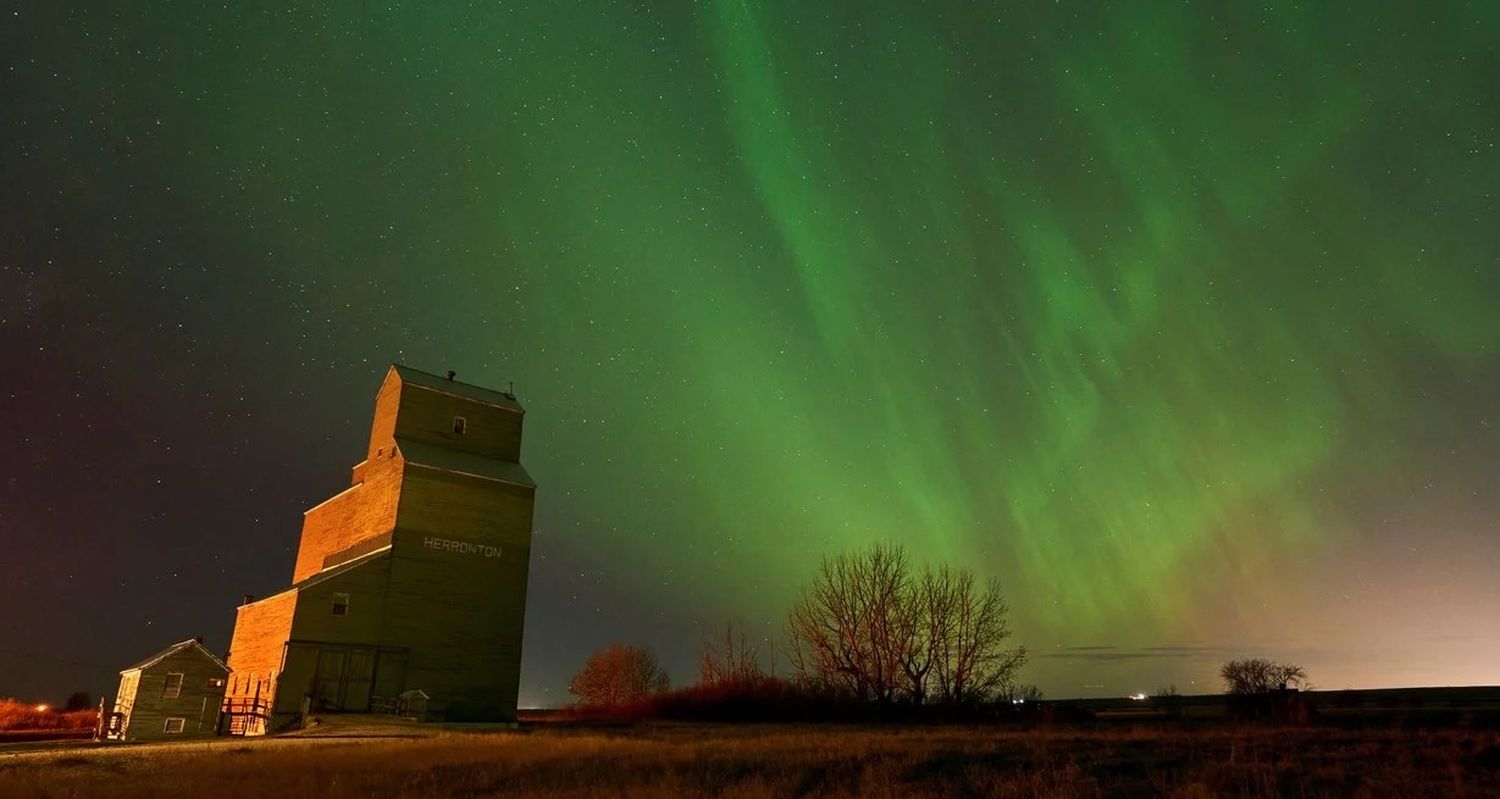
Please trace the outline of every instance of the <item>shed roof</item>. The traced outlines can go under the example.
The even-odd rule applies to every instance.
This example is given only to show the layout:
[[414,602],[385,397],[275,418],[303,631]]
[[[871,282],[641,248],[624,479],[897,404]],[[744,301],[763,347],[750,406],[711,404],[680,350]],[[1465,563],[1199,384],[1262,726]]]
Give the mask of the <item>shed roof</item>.
[[529,487],[535,487],[535,483],[521,464],[471,453],[423,443],[398,436],[395,441],[403,459],[409,464]]
[[521,406],[514,397],[498,391],[432,374],[399,364],[392,364],[391,369],[396,373],[403,383],[519,412],[524,412]]
[[130,671],[143,670],[150,667],[171,656],[187,649],[195,648],[228,673],[228,668],[223,661],[209,651],[195,638],[177,643],[121,671],[122,675]]

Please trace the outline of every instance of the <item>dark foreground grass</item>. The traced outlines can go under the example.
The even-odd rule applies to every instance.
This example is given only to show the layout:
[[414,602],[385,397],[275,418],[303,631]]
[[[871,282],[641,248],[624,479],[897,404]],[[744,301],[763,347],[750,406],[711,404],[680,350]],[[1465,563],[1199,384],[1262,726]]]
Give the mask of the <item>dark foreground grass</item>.
[[1053,797],[1135,796],[1204,797],[1232,796],[1500,797],[1500,732],[1470,730],[1362,730],[1235,728],[1192,730],[1156,727],[1100,730],[1047,729],[1023,731],[978,727],[861,728],[820,726],[646,725],[615,729],[546,728],[514,733],[448,734],[417,740],[219,741],[209,745],[148,746],[0,755],[0,797],[109,797],[210,796],[220,799],[291,796],[344,797],[533,796],[594,797],[720,796],[729,797],[931,797],[944,796]]

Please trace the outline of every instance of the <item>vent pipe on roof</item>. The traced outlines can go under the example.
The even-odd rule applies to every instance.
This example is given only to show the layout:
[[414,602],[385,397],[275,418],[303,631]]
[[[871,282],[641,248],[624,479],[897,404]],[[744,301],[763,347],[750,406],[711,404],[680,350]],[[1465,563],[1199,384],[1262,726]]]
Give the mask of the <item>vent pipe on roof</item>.
[[247,605],[253,602],[255,598],[253,594],[247,593],[243,595],[242,605]]
[[449,370],[446,372],[446,376],[449,381],[453,381],[456,376],[456,372],[453,370]]

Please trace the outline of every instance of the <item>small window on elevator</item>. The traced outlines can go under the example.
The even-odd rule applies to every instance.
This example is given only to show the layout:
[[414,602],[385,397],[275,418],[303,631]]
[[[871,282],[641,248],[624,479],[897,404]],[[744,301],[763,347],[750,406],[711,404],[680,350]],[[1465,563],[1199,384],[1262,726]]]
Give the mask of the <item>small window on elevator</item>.
[[349,612],[349,604],[350,596],[346,593],[334,593],[332,599],[332,615],[339,616],[346,616]]
[[466,418],[461,416],[455,416],[452,424],[453,433],[457,435],[464,435],[466,431]]

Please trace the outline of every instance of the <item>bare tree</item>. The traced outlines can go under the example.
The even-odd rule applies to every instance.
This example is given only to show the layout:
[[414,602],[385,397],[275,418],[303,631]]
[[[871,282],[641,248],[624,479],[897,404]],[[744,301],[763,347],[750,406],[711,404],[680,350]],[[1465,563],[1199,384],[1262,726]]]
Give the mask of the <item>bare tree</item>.
[[1005,686],[1001,693],[1000,698],[1016,703],[1032,703],[1041,701],[1044,697],[1042,690],[1034,684],[1019,684],[1013,683]]
[[629,645],[615,644],[592,654],[569,685],[569,691],[579,697],[580,704],[598,706],[618,705],[638,700],[650,695],[668,690],[670,683],[668,677],[655,655],[648,649]]
[[1265,659],[1252,658],[1228,661],[1222,665],[1220,674],[1225,683],[1226,693],[1239,695],[1267,693],[1279,690],[1295,689],[1300,690],[1308,686],[1307,677],[1302,667],[1292,664],[1275,662]]
[[981,588],[971,572],[944,566],[923,576],[932,581],[936,598],[930,605],[942,617],[931,620],[930,625],[935,632],[936,652],[934,667],[939,698],[942,702],[956,704],[984,701],[1005,690],[1026,657],[1025,648],[1007,649],[1004,644],[1011,634],[1007,621],[1008,607],[997,581],[992,579]]
[[929,702],[931,680],[934,669],[944,656],[943,648],[947,635],[945,625],[949,619],[944,606],[946,595],[942,582],[932,570],[926,570],[918,578],[908,581],[896,618],[896,625],[900,632],[896,639],[900,643],[896,650],[904,683],[903,688],[906,698],[915,705]]
[[737,626],[734,622],[726,622],[721,635],[711,638],[705,635],[701,646],[699,662],[699,682],[703,685],[717,685],[746,682],[760,677],[762,673],[757,649],[751,646],[742,624]]
[[995,581],[979,586],[971,572],[947,567],[925,570],[914,578],[903,548],[882,543],[863,553],[841,555],[823,560],[811,586],[802,593],[787,619],[789,659],[801,679],[883,704],[895,701],[965,703],[991,699],[1007,686],[1025,658],[1024,649],[1006,649],[1008,608]]
[[899,546],[881,544],[862,554],[843,554],[823,560],[811,586],[802,593],[788,617],[789,658],[802,679],[849,693],[860,699],[885,703],[894,700],[900,685],[901,661],[909,642],[911,624],[901,618],[909,580],[906,554]]

